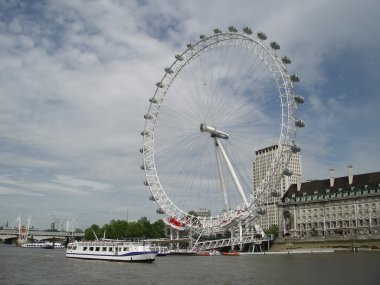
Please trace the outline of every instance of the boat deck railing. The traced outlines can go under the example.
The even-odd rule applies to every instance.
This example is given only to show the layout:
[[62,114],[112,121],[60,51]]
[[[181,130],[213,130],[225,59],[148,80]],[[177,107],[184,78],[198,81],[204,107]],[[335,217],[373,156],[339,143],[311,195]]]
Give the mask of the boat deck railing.
[[126,246],[124,245],[133,246],[141,246],[145,245],[141,242],[136,242],[118,241],[82,241],[77,243],[83,246]]

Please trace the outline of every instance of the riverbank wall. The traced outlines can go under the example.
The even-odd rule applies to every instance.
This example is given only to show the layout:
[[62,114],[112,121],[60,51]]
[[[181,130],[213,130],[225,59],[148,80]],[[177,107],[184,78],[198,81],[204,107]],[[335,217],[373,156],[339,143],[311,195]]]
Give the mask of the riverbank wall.
[[276,239],[273,243],[269,251],[274,252],[294,250],[299,250],[332,249],[336,251],[338,250],[355,251],[380,251],[380,240],[359,240],[355,239],[337,240],[316,240],[310,241],[290,239]]

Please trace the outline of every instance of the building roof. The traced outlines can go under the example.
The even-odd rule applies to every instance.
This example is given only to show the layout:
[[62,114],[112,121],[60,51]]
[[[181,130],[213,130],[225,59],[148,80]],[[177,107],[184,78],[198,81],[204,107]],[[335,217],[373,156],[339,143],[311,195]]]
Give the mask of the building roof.
[[349,184],[348,176],[340,177],[334,179],[334,183],[333,187],[330,187],[330,179],[320,180],[315,180],[302,183],[301,186],[300,191],[297,191],[297,184],[292,184],[288,189],[282,198],[284,202],[286,198],[307,196],[316,195],[326,194],[327,193],[332,194],[342,192],[354,192],[358,191],[376,189],[380,188],[380,172],[375,172],[373,173],[367,173],[363,174],[353,175],[353,179],[352,184]]
[[255,152],[256,155],[264,153],[273,151],[277,149],[278,147],[277,143],[276,145],[274,145],[260,149],[256,151]]

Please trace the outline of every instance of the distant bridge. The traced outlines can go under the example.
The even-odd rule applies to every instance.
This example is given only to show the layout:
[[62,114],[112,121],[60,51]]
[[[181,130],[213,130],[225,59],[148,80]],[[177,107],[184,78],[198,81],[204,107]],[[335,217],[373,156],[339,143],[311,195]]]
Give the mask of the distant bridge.
[[[84,237],[84,233],[67,232],[59,231],[47,231],[33,230],[29,230],[28,234],[28,238],[30,239],[39,240],[47,240],[56,238],[57,239],[65,239],[71,237],[73,237],[77,239],[79,238],[83,238]],[[18,239],[17,238],[19,234],[19,230],[17,229],[0,229],[0,240],[14,239]]]

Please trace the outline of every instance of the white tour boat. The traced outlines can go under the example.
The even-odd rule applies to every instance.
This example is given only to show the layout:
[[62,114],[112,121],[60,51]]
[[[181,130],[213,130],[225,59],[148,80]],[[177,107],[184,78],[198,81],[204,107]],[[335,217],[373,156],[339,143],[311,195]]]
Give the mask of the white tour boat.
[[169,254],[170,254],[170,252],[167,246],[161,246],[155,245],[151,245],[150,248],[153,251],[157,251],[157,256],[165,256]]
[[149,245],[145,245],[144,243],[140,243],[121,241],[100,241],[77,241],[68,244],[66,253],[66,257],[70,258],[89,259],[130,262],[153,262],[156,257],[158,252],[150,249]]

